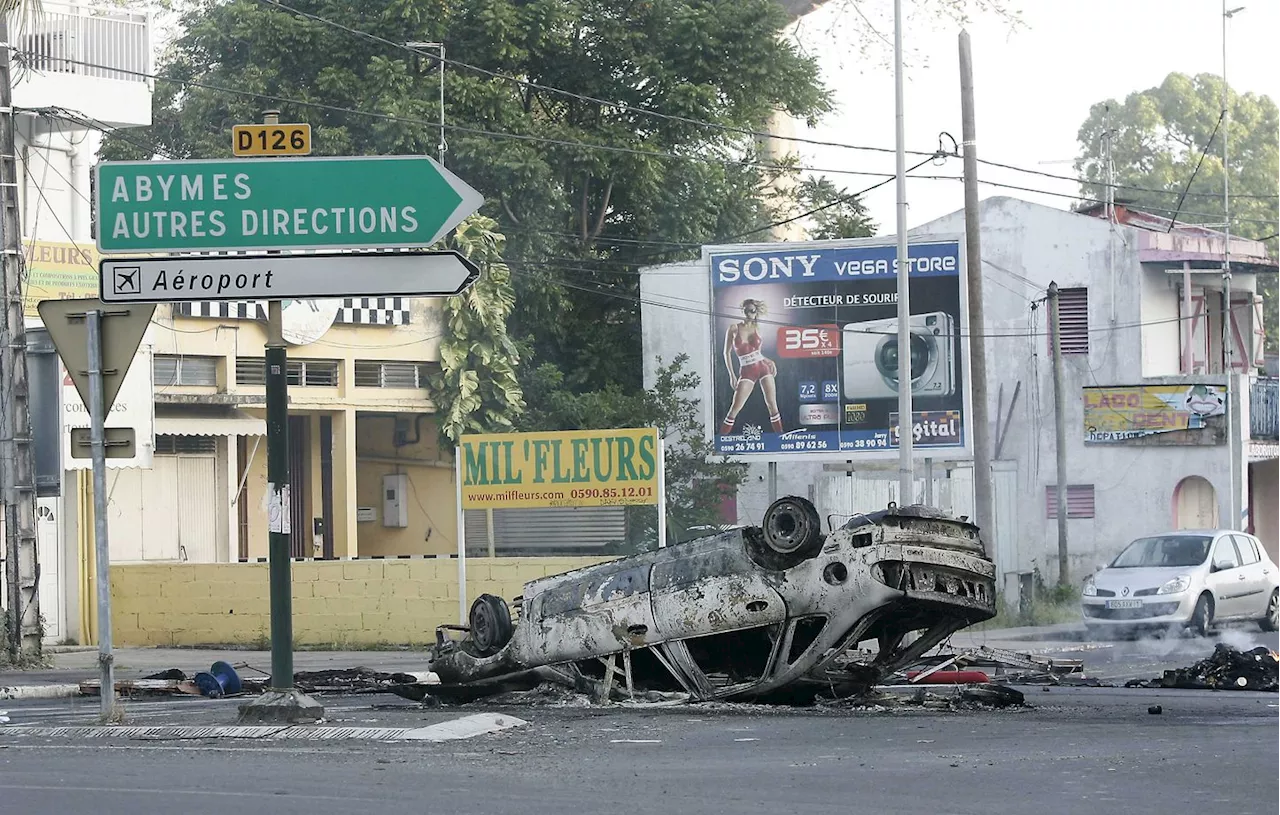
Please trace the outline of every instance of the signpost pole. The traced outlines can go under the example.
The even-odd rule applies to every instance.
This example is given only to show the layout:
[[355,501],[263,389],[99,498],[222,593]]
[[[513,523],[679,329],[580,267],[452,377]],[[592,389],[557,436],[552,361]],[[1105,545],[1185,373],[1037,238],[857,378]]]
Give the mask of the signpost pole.
[[[324,709],[318,702],[297,690],[293,683],[293,645],[291,581],[291,505],[288,436],[287,354],[283,333],[281,300],[273,299],[268,302],[268,333],[264,356],[266,409],[269,542],[269,595],[271,642],[271,693],[240,707],[242,721],[317,721],[323,717]],[[279,111],[266,111],[263,124],[273,125],[279,122]]]
[[102,310],[90,309],[85,314],[87,337],[91,457],[93,492],[95,571],[98,626],[101,720],[106,723],[114,718],[116,702],[114,682],[108,525],[107,521],[106,454],[102,335]]
[[657,446],[658,510],[658,548],[665,548],[667,544],[666,490],[665,455],[665,439],[659,438]]
[[463,501],[463,451],[460,444],[455,449],[455,473],[456,495],[458,581],[459,591],[459,625],[466,625],[468,616],[466,578],[465,519]]
[[270,508],[269,549],[272,687],[280,692],[293,688],[291,581],[291,500],[289,484],[287,381],[287,355],[282,334],[282,310],[280,301],[272,300],[268,307],[268,338],[265,351],[265,383],[267,410],[267,469]]

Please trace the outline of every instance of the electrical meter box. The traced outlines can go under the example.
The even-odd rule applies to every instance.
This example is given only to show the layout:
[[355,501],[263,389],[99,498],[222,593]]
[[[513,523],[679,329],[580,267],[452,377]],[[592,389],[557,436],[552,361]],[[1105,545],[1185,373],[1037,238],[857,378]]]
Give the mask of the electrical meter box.
[[404,528],[408,526],[408,510],[407,503],[409,486],[407,474],[403,473],[384,475],[382,479],[383,504],[382,521],[384,527],[391,527]]

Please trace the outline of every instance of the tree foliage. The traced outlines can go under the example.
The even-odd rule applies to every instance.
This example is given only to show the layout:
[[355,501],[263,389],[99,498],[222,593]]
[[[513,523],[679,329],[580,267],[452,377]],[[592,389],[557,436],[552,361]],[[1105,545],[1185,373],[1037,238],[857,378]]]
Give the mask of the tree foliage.
[[[1186,223],[1220,223],[1224,222],[1222,140],[1229,133],[1232,234],[1265,241],[1273,258],[1277,251],[1277,195],[1280,178],[1278,158],[1280,122],[1275,101],[1264,95],[1230,93],[1230,129],[1222,118],[1223,81],[1219,75],[1171,73],[1159,87],[1130,93],[1122,103],[1112,100],[1096,103],[1077,134],[1082,149],[1075,166],[1087,181],[1082,190],[1088,197],[1101,200],[1105,192],[1104,135],[1110,129],[1118,199],[1132,200],[1133,205],[1169,218],[1177,208],[1181,193],[1188,192],[1177,220]],[[1276,352],[1277,299],[1275,275],[1259,275],[1259,287],[1264,298],[1269,352]]]
[[514,304],[509,270],[502,257],[505,238],[495,231],[496,222],[483,216],[473,215],[456,228],[448,243],[480,268],[480,277],[464,294],[446,299],[443,308],[445,330],[439,344],[440,371],[430,377],[429,392],[437,412],[442,447],[455,446],[463,433],[508,432],[524,408],[523,392],[515,374],[520,359],[514,342],[508,337],[506,325]]
[[[686,370],[689,355],[681,354],[665,365],[659,357],[653,387],[637,392],[627,392],[615,383],[593,392],[573,392],[567,388],[564,374],[550,362],[539,366],[525,382],[529,411],[522,417],[521,429],[543,431],[655,426],[667,445],[665,461],[668,529],[672,540],[683,538],[692,527],[720,525],[719,506],[724,497],[731,494],[746,476],[746,466],[715,457],[713,446],[705,437],[699,400],[688,396],[701,386],[698,373]],[[654,513],[643,508],[628,508],[629,540],[633,548],[646,548],[655,540]]]
[[838,189],[831,181],[824,177],[809,177],[800,182],[797,193],[800,208],[805,212],[811,212],[812,225],[808,230],[809,238],[815,240],[846,238],[871,237],[875,235],[875,226],[861,200]]
[[[285,5],[392,43],[380,43],[257,0],[191,0],[183,17],[183,30],[161,62],[149,132],[129,131],[107,141],[105,158],[138,158],[140,142],[180,157],[228,156],[230,125],[259,120],[263,107],[279,107],[283,121],[310,121],[317,155],[435,154],[440,137],[438,101],[440,75],[430,47],[416,55],[394,44],[444,41],[449,64],[444,72],[447,164],[487,198],[483,213],[500,222],[521,306],[512,316],[512,335],[531,338],[536,357],[559,366],[574,389],[593,390],[613,382],[640,387],[638,267],[688,253],[699,243],[769,223],[776,213],[762,192],[779,170],[759,166],[750,131],[761,130],[774,110],[812,121],[831,108],[815,62],[778,34],[788,17],[776,0],[423,0],[282,0]],[[264,94],[305,103],[271,102],[244,94]]]

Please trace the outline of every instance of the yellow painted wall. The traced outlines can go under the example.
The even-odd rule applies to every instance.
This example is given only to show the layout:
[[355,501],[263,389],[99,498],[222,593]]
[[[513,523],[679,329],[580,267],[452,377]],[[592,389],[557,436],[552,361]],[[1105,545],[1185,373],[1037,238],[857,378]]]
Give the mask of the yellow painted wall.
[[[458,623],[457,561],[443,559],[292,562],[293,626],[296,644],[353,647],[390,644],[428,645],[434,642],[436,625]],[[113,639],[120,646],[266,645],[270,629],[268,564],[249,563],[215,564],[167,563],[111,566]],[[510,602],[529,580],[604,561],[611,558],[486,558],[467,561],[467,589],[469,602],[481,593],[495,593]]]
[[[377,521],[358,524],[359,553],[362,557],[373,555],[456,554],[457,538],[456,501],[452,457],[451,453],[440,453],[435,422],[426,417],[416,425],[422,436],[417,443],[397,448],[393,443],[395,422],[393,417],[362,415],[357,419],[356,436],[358,505],[375,507]],[[408,475],[410,488],[406,497],[408,508],[408,526],[404,528],[382,526],[382,476],[401,472]]]

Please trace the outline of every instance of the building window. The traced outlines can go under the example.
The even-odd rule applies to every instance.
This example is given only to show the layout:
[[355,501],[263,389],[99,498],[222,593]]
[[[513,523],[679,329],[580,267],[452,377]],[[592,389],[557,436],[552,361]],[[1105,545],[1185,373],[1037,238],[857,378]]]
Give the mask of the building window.
[[[1066,497],[1068,519],[1089,519],[1095,517],[1094,484],[1086,485],[1068,485]],[[1056,485],[1048,485],[1045,490],[1045,511],[1047,519],[1056,520],[1057,516],[1057,500]]]
[[[309,360],[288,360],[287,365],[287,381],[290,386],[335,387],[338,383],[338,360]],[[265,385],[265,360],[260,357],[237,357],[236,362],[236,385]]]
[[394,361],[356,360],[354,366],[355,387],[382,388],[403,388],[407,389],[426,388],[428,384],[428,377],[432,369],[436,367],[429,363]]
[[216,386],[218,357],[206,356],[166,355],[158,354],[153,357],[153,371],[155,387],[180,386]]
[[[1063,355],[1080,354],[1087,355],[1089,350],[1088,291],[1085,287],[1060,289],[1058,295],[1059,316],[1062,350]],[[1052,336],[1048,340],[1050,353],[1052,353]]]
[[162,435],[157,435],[154,453],[161,455],[196,454],[210,455],[216,453],[216,438],[212,436]]

